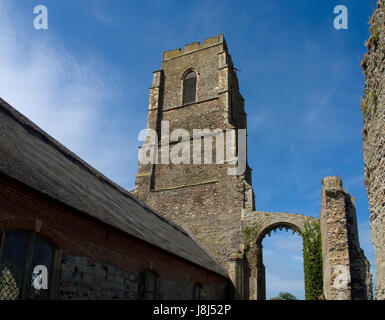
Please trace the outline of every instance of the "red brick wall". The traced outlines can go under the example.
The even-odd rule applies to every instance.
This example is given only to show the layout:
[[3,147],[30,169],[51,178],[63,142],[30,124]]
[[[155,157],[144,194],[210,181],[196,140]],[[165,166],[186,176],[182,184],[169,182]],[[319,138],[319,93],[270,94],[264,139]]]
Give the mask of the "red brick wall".
[[129,273],[137,273],[152,267],[161,278],[177,282],[201,283],[204,288],[215,287],[207,298],[216,299],[223,297],[226,284],[226,279],[214,273],[204,269],[143,241],[137,239],[70,207],[66,206],[5,176],[0,174],[0,230],[24,229],[35,230],[36,219],[42,221],[42,226],[40,233],[52,241],[68,255],[87,257],[88,261],[96,262],[106,265],[111,265]]

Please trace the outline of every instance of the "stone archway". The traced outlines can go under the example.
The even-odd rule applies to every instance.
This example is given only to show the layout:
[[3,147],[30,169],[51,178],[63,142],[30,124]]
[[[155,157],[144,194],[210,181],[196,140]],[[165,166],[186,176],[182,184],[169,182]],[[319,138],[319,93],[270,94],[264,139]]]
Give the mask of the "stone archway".
[[250,271],[248,275],[248,297],[252,300],[266,300],[266,291],[265,268],[263,261],[263,252],[262,241],[266,235],[270,235],[272,231],[285,229],[286,231],[291,230],[293,234],[298,233],[302,238],[302,233],[304,230],[305,223],[314,221],[319,219],[298,214],[278,213],[255,212],[251,211],[245,211],[243,217],[242,226],[247,239],[247,240],[243,247],[243,251],[246,263]]
[[261,231],[255,243],[256,247],[255,253],[256,255],[255,259],[256,263],[255,268],[255,281],[251,279],[255,284],[255,296],[256,300],[266,300],[266,277],[265,266],[263,262],[263,249],[262,242],[264,238],[268,235],[270,236],[273,231],[285,229],[283,230],[287,231],[291,230],[293,234],[297,233],[298,235],[302,237],[302,229],[298,225],[285,221],[280,221],[267,226],[266,228]]

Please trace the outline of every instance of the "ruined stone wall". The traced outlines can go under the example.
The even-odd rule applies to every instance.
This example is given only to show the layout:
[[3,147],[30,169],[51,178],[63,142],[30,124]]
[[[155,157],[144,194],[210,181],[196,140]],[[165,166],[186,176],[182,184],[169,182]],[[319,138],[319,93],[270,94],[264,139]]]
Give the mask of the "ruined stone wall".
[[[278,229],[300,234],[304,231],[304,227],[306,222],[310,223],[319,219],[299,214],[269,212],[260,212],[248,210],[243,210],[242,215],[242,229],[246,236],[246,241],[240,247],[238,255],[233,260],[235,265],[244,267],[244,273],[248,275],[248,286],[244,288],[243,295],[252,300],[262,300],[266,299],[266,289],[265,268],[263,262],[263,249],[262,242],[266,234],[270,236],[272,232]],[[238,272],[235,268],[231,272]]]
[[361,63],[365,77],[365,90],[361,105],[363,115],[364,125],[362,132],[363,136],[363,149],[365,168],[365,182],[369,201],[370,213],[370,222],[373,246],[374,246],[376,265],[376,288],[375,292],[376,298],[381,300],[385,299],[385,93],[385,78],[384,74],[385,70],[385,1],[381,0],[370,21],[370,37],[366,44],[368,51]]
[[344,189],[342,185],[342,180],[338,177],[325,177],[322,182],[321,215],[320,213],[322,244],[324,293],[326,300],[359,300],[372,299],[371,276],[369,270],[369,264],[359,244],[355,206],[354,201],[350,195]]
[[[265,299],[265,273],[262,258],[262,238],[277,228],[286,228],[301,233],[306,223],[316,219],[298,214],[254,212],[254,196],[251,185],[251,171],[248,167],[242,176],[229,176],[226,170],[233,165],[230,158],[222,164],[139,164],[134,193],[137,197],[175,222],[182,225],[191,231],[199,242],[228,270],[235,287],[234,297],[238,299]],[[157,131],[158,137],[163,137],[159,143],[147,140],[142,147],[156,146],[160,160],[161,150],[166,144],[171,148],[176,145],[191,145],[193,129],[232,129],[235,135],[237,129],[246,129],[246,117],[243,98],[239,91],[238,79],[223,36],[219,35],[199,43],[188,44],[183,50],[177,49],[163,53],[162,69],[154,72],[153,81],[150,91],[149,111],[147,127]],[[370,286],[371,282],[368,263],[359,246],[354,203],[339,183],[340,179],[325,179],[325,188],[323,192],[321,218],[323,239],[326,299],[363,299],[370,298]],[[182,93],[183,77],[190,70],[197,72],[197,101],[183,105]],[[345,292],[334,292],[332,286],[334,279],[333,271],[336,264],[346,266],[350,277],[349,290]],[[169,131],[181,128],[188,131],[191,137],[181,141],[177,139],[171,142],[161,129],[161,121],[169,121]],[[239,146],[234,136],[230,146],[237,151]],[[255,236],[250,238],[247,230]],[[189,146],[190,156],[193,149]],[[216,154],[213,150],[213,161]]]
[[233,260],[234,266],[228,272],[237,274],[233,278],[238,279],[239,267],[243,266],[243,273],[248,275],[249,285],[243,287],[247,292],[239,292],[241,296],[247,295],[251,299],[265,299],[265,268],[263,262],[263,249],[262,242],[264,237],[277,229],[295,232],[302,236],[305,229],[305,224],[320,220],[321,227],[324,295],[327,300],[359,300],[372,299],[372,280],[369,263],[359,245],[358,231],[354,199],[344,190],[341,179],[337,177],[326,177],[323,182],[320,219],[299,214],[264,212],[259,212],[243,209],[241,223],[242,229],[246,236],[246,241],[242,244]]

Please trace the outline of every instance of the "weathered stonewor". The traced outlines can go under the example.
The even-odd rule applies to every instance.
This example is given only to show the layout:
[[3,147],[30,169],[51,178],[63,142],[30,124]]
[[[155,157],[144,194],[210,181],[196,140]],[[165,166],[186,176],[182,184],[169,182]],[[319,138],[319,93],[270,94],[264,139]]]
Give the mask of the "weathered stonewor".
[[237,263],[242,265],[245,270],[249,270],[248,284],[243,286],[235,286],[240,289],[239,295],[249,297],[249,299],[266,300],[266,290],[265,267],[263,263],[262,242],[266,235],[271,235],[271,232],[284,229],[285,231],[291,230],[292,234],[296,233],[301,236],[305,229],[305,223],[311,223],[320,219],[300,214],[283,213],[267,212],[262,212],[247,210],[243,210],[241,223],[243,229],[247,236],[246,245],[248,246],[241,245],[238,255],[233,260]]
[[365,77],[365,93],[361,105],[363,115],[364,125],[362,132],[363,136],[363,149],[365,168],[365,183],[369,200],[371,232],[375,255],[376,265],[376,287],[375,291],[376,299],[385,300],[385,73],[385,0],[378,1],[377,9],[376,9],[370,21],[370,29],[371,35],[366,44],[368,50],[361,64]]
[[[214,129],[229,130],[232,134],[230,141],[232,149],[239,155],[239,141],[234,137],[239,129],[246,129],[246,114],[244,110],[244,100],[239,91],[238,78],[222,34],[202,42],[186,45],[183,51],[179,49],[164,52],[161,69],[154,72],[150,95],[147,128],[155,130],[161,141],[152,141],[150,137],[143,143],[142,150],[151,150],[150,145],[161,162],[163,148],[172,148],[177,145],[190,151],[189,164],[157,163],[139,164],[134,193],[137,197],[175,222],[190,230],[201,244],[227,269],[235,288],[234,299],[265,299],[265,273],[262,257],[262,240],[265,235],[278,228],[285,228],[301,233],[306,221],[314,221],[315,218],[295,214],[255,212],[253,191],[251,185],[251,170],[247,165],[244,174],[233,176],[228,174],[228,169],[233,167],[233,159],[227,159],[221,164],[192,164],[194,146],[193,129]],[[359,246],[356,226],[342,221],[355,221],[354,205],[348,205],[348,201],[341,200],[341,210],[336,212],[336,216],[326,207],[324,214],[328,216],[322,227],[325,234],[337,233],[326,239],[324,260],[326,266],[335,266],[334,255],[341,248],[347,259],[340,262],[348,266],[353,290],[343,296],[347,299],[360,297],[366,299],[364,284],[366,280],[370,283],[370,274],[367,275],[368,265]],[[194,100],[186,104],[183,96],[185,79],[193,72],[196,76],[195,92],[190,92],[190,99],[195,94]],[[191,137],[169,140],[168,134],[179,128],[186,130]],[[216,160],[216,145],[218,136],[212,132],[212,160]],[[332,241],[341,234],[347,235],[341,243]],[[329,221],[336,221],[341,224],[341,229],[335,230],[335,225]],[[163,130],[165,121],[169,122],[168,133]],[[329,278],[325,287],[326,292],[331,291]],[[336,295],[328,293],[327,299],[338,299]],[[248,238],[248,231],[257,236],[253,239]],[[210,136],[210,132],[201,138],[201,142]],[[326,274],[330,277],[330,271],[326,268]]]
[[321,217],[321,226],[323,265],[324,297],[328,300],[361,300],[372,299],[372,294],[371,277],[369,269],[369,264],[359,244],[355,205],[354,200],[345,190],[342,185],[342,180],[338,177],[325,177],[322,182]]
[[[216,156],[213,150],[213,164],[203,164],[203,148],[202,151],[202,164],[160,164],[139,164],[134,193],[137,197],[175,222],[189,229],[203,246],[227,269],[230,257],[238,248],[244,236],[240,227],[242,208],[252,208],[253,195],[251,188],[251,171],[248,167],[244,174],[239,176],[228,175],[227,169],[233,166],[229,160],[221,164],[216,164]],[[178,49],[164,52],[162,61],[161,70],[154,72],[150,95],[147,127],[155,130],[162,140],[159,144],[159,160],[161,153],[161,148],[168,145],[167,134],[161,131],[161,121],[169,121],[169,132],[181,128],[189,132],[191,140],[178,142],[188,144],[192,143],[193,129],[209,129],[232,130],[234,136],[239,128],[246,128],[246,114],[244,110],[244,101],[239,91],[237,77],[223,34],[205,40],[202,44],[198,42],[188,45],[182,50]],[[183,81],[185,74],[192,70],[197,74],[196,97],[195,102],[183,103]],[[237,150],[236,139],[232,140],[232,149]],[[170,141],[170,150],[176,142]],[[193,161],[191,148],[190,163]],[[216,149],[216,141],[212,149]],[[202,137],[202,149],[204,144]]]

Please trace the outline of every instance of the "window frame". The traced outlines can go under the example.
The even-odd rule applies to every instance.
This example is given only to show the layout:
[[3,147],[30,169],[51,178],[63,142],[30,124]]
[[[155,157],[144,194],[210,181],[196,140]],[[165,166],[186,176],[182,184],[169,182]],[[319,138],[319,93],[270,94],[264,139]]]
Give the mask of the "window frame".
[[50,272],[48,276],[48,295],[47,299],[52,300],[57,298],[57,292],[59,277],[62,250],[55,245],[50,239],[35,231],[30,230],[18,229],[12,229],[10,230],[0,230],[0,264],[1,264],[3,256],[5,240],[6,238],[7,232],[24,232],[28,235],[27,250],[27,254],[25,263],[24,268],[23,285],[21,289],[21,295],[15,300],[28,300],[28,292],[30,288],[30,275],[32,271],[32,263],[33,255],[35,247],[35,240],[37,236],[38,236],[52,247],[53,252],[52,257],[50,268]]
[[[198,91],[199,75],[198,71],[194,69],[190,68],[183,73],[183,75],[181,81],[181,95],[182,101],[181,102],[182,106],[192,104],[197,103],[198,99]],[[186,78],[190,73],[194,73],[195,75],[195,82],[194,99],[191,101],[185,101],[185,82]]]

